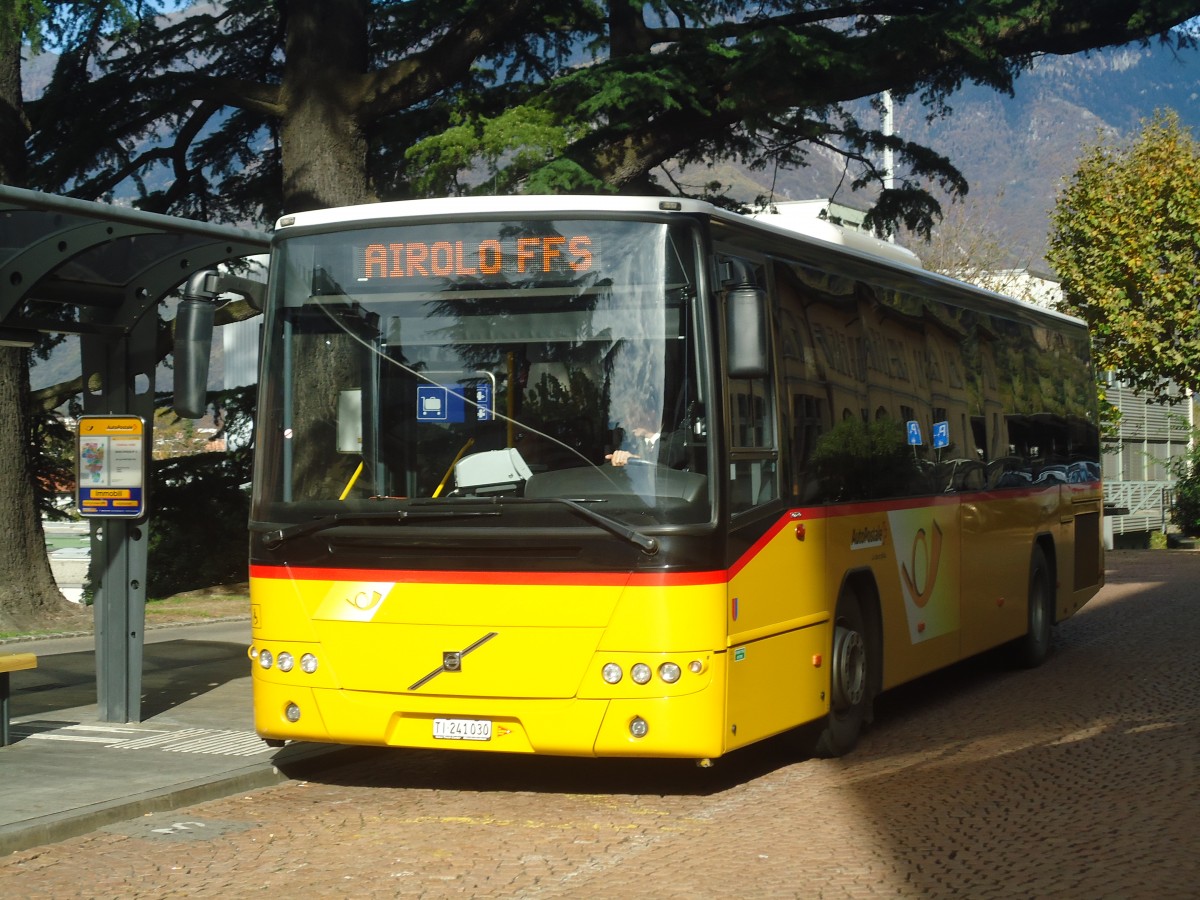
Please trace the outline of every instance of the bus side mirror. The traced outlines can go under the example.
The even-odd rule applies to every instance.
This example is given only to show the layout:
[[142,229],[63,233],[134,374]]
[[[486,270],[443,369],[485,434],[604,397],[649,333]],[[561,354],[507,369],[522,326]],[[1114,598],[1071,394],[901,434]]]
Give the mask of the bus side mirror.
[[207,385],[211,350],[218,275],[215,270],[203,270],[192,275],[187,282],[177,312],[174,331],[174,409],[179,416],[193,419],[202,417],[207,409]]
[[728,338],[729,378],[764,378],[769,371],[767,296],[765,291],[757,287],[741,286],[729,290],[726,300],[726,331]]

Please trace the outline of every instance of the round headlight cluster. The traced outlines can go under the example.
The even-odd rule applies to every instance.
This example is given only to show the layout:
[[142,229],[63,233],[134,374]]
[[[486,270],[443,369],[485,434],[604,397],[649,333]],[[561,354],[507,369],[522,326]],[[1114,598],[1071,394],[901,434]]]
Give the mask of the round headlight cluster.
[[[665,662],[659,665],[657,672],[659,679],[667,684],[674,684],[680,680],[682,673],[682,668],[675,662]],[[633,682],[639,685],[649,684],[654,675],[654,671],[650,665],[640,662],[634,664],[630,669],[630,677]],[[623,670],[619,664],[610,661],[602,667],[601,674],[604,681],[612,686],[618,684],[624,676]],[[704,669],[703,663],[698,660],[694,660],[687,665],[688,671],[697,674],[701,673]]]
[[[250,658],[257,661],[259,666],[266,671],[276,667],[280,672],[289,673],[296,667],[297,662],[293,654],[287,651],[281,651],[277,655],[268,649],[252,647],[249,652]],[[318,664],[317,657],[311,653],[304,653],[299,660],[299,669],[308,675],[317,672]]]

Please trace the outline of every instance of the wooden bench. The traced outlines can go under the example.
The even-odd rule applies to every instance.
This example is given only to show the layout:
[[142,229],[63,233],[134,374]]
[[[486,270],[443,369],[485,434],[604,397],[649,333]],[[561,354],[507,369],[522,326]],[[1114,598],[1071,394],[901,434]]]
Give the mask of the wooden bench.
[[0,747],[6,746],[10,743],[9,720],[10,672],[37,668],[37,657],[34,653],[0,654]]

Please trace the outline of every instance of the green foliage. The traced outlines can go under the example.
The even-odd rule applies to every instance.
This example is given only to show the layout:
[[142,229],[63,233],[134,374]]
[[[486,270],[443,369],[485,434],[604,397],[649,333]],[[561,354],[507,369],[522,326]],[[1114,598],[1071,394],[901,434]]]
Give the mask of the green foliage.
[[1099,422],[1102,436],[1104,440],[1118,441],[1123,413],[1120,407],[1108,400],[1108,385],[1102,381],[1097,382],[1097,395],[1099,402]]
[[1129,144],[1116,144],[1100,139],[1086,152],[1055,208],[1048,260],[1061,278],[1067,310],[1088,321],[1099,371],[1114,371],[1133,388],[1166,398],[1171,381],[1182,387],[1200,390],[1200,145],[1172,111],[1159,111]]
[[17,39],[25,38],[29,40],[34,50],[39,50],[41,45],[40,26],[49,18],[50,12],[45,0],[6,0],[0,3],[0,40]]
[[1200,434],[1194,434],[1192,446],[1186,455],[1173,458],[1171,462],[1176,478],[1173,500],[1170,512],[1171,520],[1184,534],[1190,537],[1200,536],[1200,439]]
[[852,500],[901,495],[907,493],[919,474],[919,465],[907,443],[903,423],[888,419],[865,422],[857,418],[846,418],[818,439],[811,458],[814,471],[822,482],[822,494],[832,500]]
[[[573,180],[558,163],[571,141],[583,133],[580,126],[536,105],[518,105],[493,116],[479,116],[470,121],[463,120],[410,146],[405,152],[405,158],[413,166],[412,183],[419,192],[433,194],[461,194],[467,187],[462,176],[479,178],[477,168],[483,166],[487,179],[480,185],[493,192],[501,188],[505,193],[521,186],[520,182],[532,173],[538,176],[538,186],[562,185],[585,179],[583,172]],[[523,189],[532,193],[552,193],[561,191],[532,189],[526,184]],[[554,168],[554,174],[548,177],[541,176],[545,168]]]
[[[1162,34],[1194,15],[1194,3],[1128,3],[1119,14],[1098,16],[1086,5],[1057,1],[1014,8],[1007,0],[880,5],[873,0],[832,5],[783,1],[687,0],[681,3],[532,0],[498,4],[485,0],[352,0],[348,2],[227,0],[156,17],[153,3],[72,5],[107,11],[92,39],[69,42],[46,92],[26,106],[31,117],[32,186],[91,198],[134,189],[143,208],[223,221],[267,221],[295,204],[360,202],[363,190],[385,199],[472,192],[650,190],[654,171],[669,160],[686,166],[735,161],[763,168],[804,166],[810,153],[832,151],[845,156],[851,186],[877,192],[885,185],[879,150],[888,145],[895,154],[899,182],[881,195],[870,222],[881,230],[907,228],[926,234],[941,211],[925,191],[931,183],[961,195],[967,184],[947,158],[858,121],[848,104],[890,89],[899,100],[914,95],[940,116],[950,93],[968,80],[1010,91],[1014,78],[1040,54],[1073,52]],[[1171,32],[1177,42],[1195,42],[1186,32]],[[127,11],[119,29],[111,11]],[[295,133],[301,146],[282,146]]]
[[185,591],[244,581],[247,577],[246,562],[249,540],[247,525],[249,513],[250,452],[240,451],[231,453],[208,453],[154,462],[153,470],[152,513],[150,525],[147,592],[149,597],[158,598]]
[[245,581],[248,546],[249,489],[252,473],[252,437],[251,420],[257,397],[257,387],[245,387],[212,394],[210,398],[221,437],[237,436],[239,449],[182,456],[153,462],[147,592],[154,599],[180,592]]
[[35,478],[37,503],[40,514],[50,520],[64,520],[70,517],[55,504],[55,499],[65,487],[74,483],[76,446],[74,431],[65,425],[63,418],[54,413],[34,410],[30,415],[33,451],[31,455]]

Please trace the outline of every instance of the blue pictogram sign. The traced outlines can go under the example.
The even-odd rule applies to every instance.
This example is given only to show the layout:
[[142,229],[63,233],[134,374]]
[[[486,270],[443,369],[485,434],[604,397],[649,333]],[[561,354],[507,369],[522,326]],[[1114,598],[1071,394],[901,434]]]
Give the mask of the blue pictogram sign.
[[485,381],[477,384],[475,389],[476,415],[477,421],[490,421],[493,417],[493,404],[492,387],[490,383]]
[[950,442],[949,435],[949,425],[947,421],[934,423],[932,435],[933,439],[933,447],[936,449],[942,449],[948,447]]
[[478,421],[490,421],[494,415],[492,384],[485,381],[476,383],[448,385],[426,384],[417,386],[417,421],[435,423],[464,423],[469,417]]
[[911,420],[907,422],[907,443],[912,446],[918,446],[923,444],[923,440],[919,422],[915,420]]

